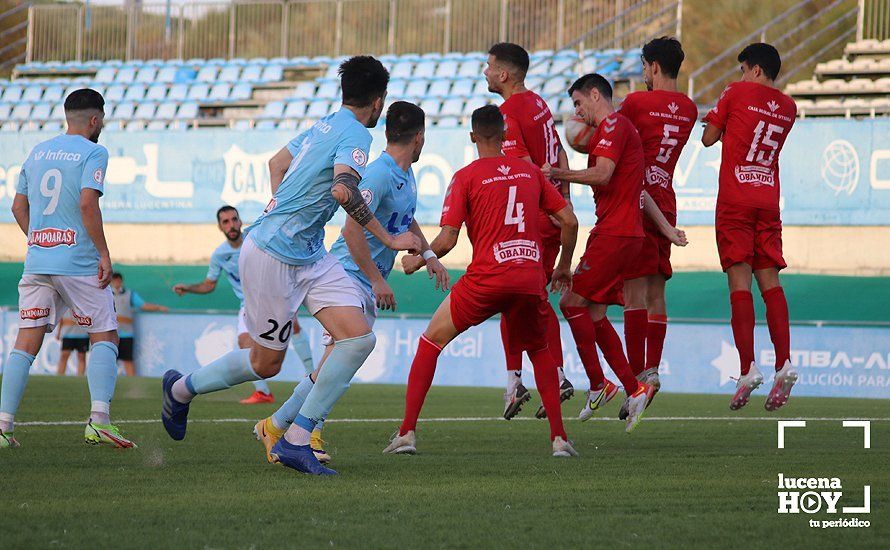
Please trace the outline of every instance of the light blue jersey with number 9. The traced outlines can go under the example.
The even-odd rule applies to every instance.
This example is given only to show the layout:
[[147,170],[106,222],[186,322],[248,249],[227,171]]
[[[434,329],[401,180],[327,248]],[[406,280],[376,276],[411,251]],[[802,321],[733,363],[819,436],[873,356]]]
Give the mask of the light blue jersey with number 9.
[[33,274],[82,276],[97,275],[99,255],[84,226],[80,208],[81,190],[94,189],[102,193],[108,158],[107,149],[80,136],[63,134],[38,144],[31,152],[23,165],[16,188],[17,194],[27,195],[30,213],[28,244],[24,273]]
[[372,139],[370,134],[349,109],[343,109],[322,119],[286,145],[293,158],[281,183],[265,211],[254,224],[245,231],[258,247],[281,262],[292,265],[306,265],[319,261],[326,253],[324,246],[324,226],[333,216],[339,204],[331,194],[334,164],[348,165],[362,177]]

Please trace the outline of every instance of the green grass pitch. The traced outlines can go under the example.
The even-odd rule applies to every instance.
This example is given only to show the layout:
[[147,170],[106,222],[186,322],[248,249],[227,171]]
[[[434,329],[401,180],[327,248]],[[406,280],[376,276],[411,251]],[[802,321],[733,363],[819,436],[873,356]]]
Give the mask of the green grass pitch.
[[[80,423],[89,405],[84,379],[31,377],[15,434],[24,447],[0,453],[3,487],[0,515],[3,526],[0,548],[113,547],[242,548],[284,547],[421,548],[666,547],[880,547],[890,539],[890,401],[796,398],[778,414],[770,415],[762,407],[766,392],[761,389],[743,412],[728,411],[729,396],[660,394],[635,432],[626,436],[621,421],[566,422],[581,459],[550,458],[546,422],[529,419],[538,403],[536,396],[516,421],[484,420],[500,416],[502,400],[498,389],[432,388],[424,412],[418,431],[418,456],[392,456],[380,454],[397,422],[389,419],[401,416],[405,387],[354,385],[336,409],[325,432],[339,477],[313,479],[265,462],[260,445],[251,435],[252,421],[272,413],[273,406],[243,406],[235,402],[252,388],[245,387],[199,398],[193,406],[188,436],[181,443],[169,440],[160,423],[160,380],[120,379],[111,413],[140,448],[130,451],[85,446]],[[777,474],[799,477],[839,477],[843,485],[842,505],[860,506],[865,485],[871,485],[871,513],[856,516],[872,523],[869,528],[811,529],[809,519],[834,519],[826,514],[778,515]],[[807,429],[788,429],[785,449],[777,449],[777,418],[810,418]],[[871,418],[871,449],[862,449],[862,429],[842,428],[839,418]],[[289,394],[291,384],[272,384],[279,400]],[[564,409],[572,417],[582,405],[578,395]],[[620,396],[603,411],[614,420]]]

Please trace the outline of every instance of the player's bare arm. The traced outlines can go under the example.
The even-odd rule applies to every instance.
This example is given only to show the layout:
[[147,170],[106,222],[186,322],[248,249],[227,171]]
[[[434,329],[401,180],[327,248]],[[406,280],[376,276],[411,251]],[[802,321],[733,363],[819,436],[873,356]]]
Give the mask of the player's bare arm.
[[647,217],[655,223],[661,233],[671,241],[675,246],[685,247],[688,243],[685,232],[672,225],[663,214],[660,209],[647,191],[643,191],[644,211]]
[[416,220],[413,220],[409,230],[416,235],[421,241],[421,257],[425,258],[428,273],[431,280],[435,276],[435,288],[445,290],[450,289],[450,275],[446,269],[432,250],[425,237],[419,225]]
[[[456,246],[461,229],[446,225],[441,228],[440,232],[430,245],[431,250],[440,258],[444,256],[448,253]],[[410,275],[420,269],[425,263],[421,256],[404,256],[402,262],[405,273]]]
[[354,218],[348,217],[341,233],[352,257],[356,264],[371,283],[377,307],[383,310],[396,310],[396,303],[394,292],[381,273],[372,258],[363,227]]
[[[558,155],[557,168],[561,170],[569,170],[569,163],[567,154],[564,148],[560,147]],[[563,180],[559,180],[561,184],[560,189],[562,195],[567,202],[571,203],[570,182]]]
[[332,195],[344,209],[350,217],[376,237],[387,247],[396,250],[406,250],[413,254],[418,253],[421,244],[417,236],[410,232],[403,233],[396,236],[391,235],[376,219],[365,202],[358,187],[360,178],[357,172],[347,165],[334,165],[334,178],[331,190]]
[[28,197],[25,194],[17,193],[14,198],[11,210],[16,221],[23,233],[27,236],[29,231],[30,218]]
[[172,290],[179,296],[189,293],[198,294],[208,294],[214,292],[217,285],[217,281],[206,279],[200,283],[190,284],[179,283],[173,286]]
[[80,209],[84,226],[94,245],[99,254],[98,280],[100,288],[106,288],[110,282],[112,273],[112,266],[103,227],[102,215],[99,205],[100,192],[94,189],[82,189],[80,199]]
[[160,312],[165,313],[169,311],[168,307],[159,304],[149,303],[145,303],[141,306],[140,311],[151,312]]
[[269,162],[270,180],[272,194],[276,193],[293,159],[293,157],[287,147],[284,147],[271,158]]
[[708,123],[705,128],[701,139],[702,143],[705,147],[709,147],[713,145],[722,138],[723,131],[714,125],[710,123]]
[[547,178],[565,181],[590,186],[599,186],[608,184],[615,169],[615,162],[605,157],[598,157],[596,165],[592,167],[582,170],[572,170],[556,168],[546,164],[541,168]]
[[565,207],[557,212],[551,214],[559,223],[561,231],[560,239],[561,243],[560,257],[551,277],[551,291],[563,293],[571,289],[572,274],[571,267],[572,258],[576,244],[579,224],[570,202]]

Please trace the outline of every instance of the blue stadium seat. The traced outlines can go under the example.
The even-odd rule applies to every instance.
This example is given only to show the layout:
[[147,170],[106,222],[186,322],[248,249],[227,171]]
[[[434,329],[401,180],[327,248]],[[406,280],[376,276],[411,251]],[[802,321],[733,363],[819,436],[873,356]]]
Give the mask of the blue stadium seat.
[[146,129],[155,131],[164,130],[168,129],[168,123],[160,120],[154,119],[147,124]]
[[304,81],[299,83],[294,91],[293,96],[294,97],[309,99],[315,97],[317,87],[316,82],[312,81]]
[[115,81],[121,83],[130,83],[134,81],[136,74],[136,67],[132,66],[124,66],[119,70],[115,76]]
[[270,82],[281,81],[283,78],[283,66],[278,64],[274,65],[269,65],[264,68],[261,75],[260,81],[265,82]]
[[468,97],[473,94],[473,89],[475,85],[475,79],[465,78],[454,82],[451,89],[451,96]]
[[248,119],[240,119],[235,121],[232,125],[232,129],[239,131],[247,131],[251,129],[251,121]]
[[221,70],[217,78],[217,82],[231,83],[239,81],[241,71],[241,67],[236,65],[228,65]]
[[[54,120],[65,120],[64,103],[58,103],[53,106],[50,118]],[[108,111],[106,107],[106,114]]]
[[413,79],[409,81],[405,91],[405,96],[411,96],[422,97],[426,95],[429,84],[428,80],[420,79]]
[[453,98],[445,101],[440,109],[439,114],[443,116],[460,116],[464,115],[464,100],[459,98]]
[[551,96],[566,92],[569,86],[568,79],[562,76],[555,76],[548,80],[544,85],[542,89],[541,95],[546,96]]
[[585,74],[597,72],[598,62],[595,56],[587,56],[581,61],[578,73]]
[[88,87],[92,89],[104,97],[106,92],[106,87],[103,85],[90,85],[88,84],[84,86],[81,86],[81,88]]
[[483,65],[479,60],[473,59],[468,59],[461,63],[457,76],[472,78],[477,78],[481,77],[483,69]]
[[427,116],[439,116],[442,104],[440,100],[432,98],[428,98],[423,100],[420,104],[420,106],[423,110]]
[[478,97],[474,97],[468,100],[464,108],[464,112],[467,116],[471,115],[473,111],[489,103],[486,98]]
[[399,78],[408,79],[413,76],[413,63],[406,61],[399,61],[393,68],[391,72],[390,77],[394,79]]
[[170,88],[167,96],[169,100],[175,100],[182,101],[186,99],[188,94],[188,85],[184,84],[174,84]]
[[167,91],[167,86],[164,84],[153,84],[148,90],[145,97],[146,100],[157,101],[162,101],[166,99]]
[[145,85],[139,84],[133,84],[127,88],[124,98],[125,100],[137,102],[143,100],[145,97],[146,89]]
[[97,82],[103,82],[108,83],[113,82],[117,71],[114,67],[110,66],[103,66],[97,70],[94,79]]
[[230,84],[226,83],[218,83],[213,86],[209,93],[208,99],[212,101],[225,101],[229,100],[231,89]]
[[42,127],[42,131],[48,131],[59,132],[63,129],[63,125],[60,121],[51,120],[44,123]]
[[474,85],[473,94],[471,94],[475,97],[490,97],[492,94],[488,90],[488,85],[486,80],[483,78],[477,80]]
[[8,121],[0,125],[0,132],[18,132],[20,125],[16,122]]
[[283,116],[287,118],[301,118],[305,115],[307,108],[307,102],[303,100],[297,100],[295,101],[290,101],[287,105],[284,111]]
[[424,60],[417,64],[414,68],[412,75],[415,78],[432,78],[435,74],[437,65],[435,61],[428,60]]
[[452,84],[451,79],[443,79],[434,80],[426,93],[428,97],[439,98],[443,98],[449,96],[451,92]]
[[305,115],[307,118],[318,119],[322,118],[331,112],[331,104],[328,100],[320,99],[310,103]]
[[434,76],[442,78],[454,78],[458,72],[460,64],[458,60],[454,59],[447,60],[443,60],[437,67]]
[[178,104],[175,102],[169,101],[159,105],[154,118],[166,121],[174,119],[176,116]]
[[189,67],[178,67],[172,82],[179,83],[187,83],[191,82],[195,80],[197,76],[197,70]]
[[[105,116],[106,119],[110,119],[112,116],[116,106],[116,102],[106,101],[104,106]],[[64,115],[63,118],[64,120]]]
[[204,83],[200,83],[190,86],[188,94],[187,99],[191,100],[200,101],[207,99],[209,92],[209,88],[208,84]]
[[538,90],[542,85],[546,79],[539,76],[531,76],[526,79],[525,83],[527,88],[534,91]]
[[534,75],[537,76],[544,76],[550,74],[551,62],[549,59],[545,59],[541,61],[534,61],[530,63],[529,70],[527,74],[530,76]]
[[340,96],[340,90],[339,81],[335,80],[328,80],[321,82],[315,94],[317,98],[330,99],[334,99]]
[[203,66],[199,69],[195,79],[200,82],[212,82],[216,80],[217,75],[219,71],[219,67],[212,65],[207,64]]
[[283,114],[285,106],[284,102],[277,101],[273,101],[266,104],[263,111],[262,116],[264,118],[275,118],[273,119],[281,118]]
[[43,101],[51,103],[62,101],[64,89],[58,85],[51,85],[46,88],[43,97]]
[[106,101],[118,102],[122,100],[126,91],[126,87],[120,84],[115,84],[108,87],[108,88],[103,95]]
[[177,113],[176,118],[181,120],[186,119],[193,119],[198,118],[198,104],[194,102],[187,102],[182,104],[179,108]]
[[134,103],[130,102],[122,102],[117,105],[111,118],[117,120],[121,121],[125,121],[130,120],[133,116],[136,108]]
[[30,103],[17,103],[14,107],[9,118],[14,121],[26,121],[29,119],[32,107]]
[[324,75],[324,79],[338,79],[339,77],[338,71],[339,67],[337,63],[328,65]]
[[2,100],[5,102],[11,103],[19,101],[24,91],[24,87],[17,85],[12,85],[5,88],[3,92]]
[[146,120],[152,119],[155,115],[156,111],[156,104],[151,102],[141,102],[138,106],[135,112],[135,118],[139,119]]
[[401,98],[405,93],[405,89],[408,81],[401,79],[394,79],[389,82],[388,88],[388,92],[387,96],[394,98]]
[[555,74],[575,73],[575,65],[578,59],[566,57],[558,57],[553,60],[552,64],[550,67],[549,74]]
[[232,89],[230,96],[231,99],[237,101],[248,100],[252,98],[252,94],[253,90],[251,85],[247,83],[242,82],[235,85]]
[[257,129],[276,129],[276,120],[259,120],[254,127]]
[[43,88],[40,84],[33,85],[27,86],[24,90],[20,99],[20,101],[32,102],[36,102],[41,100],[43,93]]
[[557,111],[563,114],[573,114],[575,110],[572,98],[570,97],[563,97],[560,101]]
[[13,105],[6,103],[0,103],[0,120],[4,120],[9,118]]
[[158,71],[156,66],[147,66],[140,69],[139,70],[136,76],[135,82],[140,83],[150,84],[156,81]]
[[454,128],[458,127],[460,122],[457,117],[443,117],[437,121],[436,126],[442,128]]
[[250,64],[245,66],[240,76],[240,80],[244,82],[256,82],[260,80],[262,74],[263,66],[259,64]]

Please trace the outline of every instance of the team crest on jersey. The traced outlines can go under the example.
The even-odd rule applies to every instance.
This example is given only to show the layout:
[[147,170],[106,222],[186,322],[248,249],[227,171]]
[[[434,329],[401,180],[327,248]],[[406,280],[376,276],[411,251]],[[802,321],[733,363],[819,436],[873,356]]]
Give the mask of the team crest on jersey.
[[44,228],[46,229],[33,230],[29,233],[28,246],[35,246],[43,248],[51,248],[64,245],[70,247],[76,245],[76,231],[72,229]]
[[677,110],[678,112],[679,107],[675,102],[671,102],[668,106],[668,108],[671,112],[672,114],[676,114]]
[[510,167],[507,166],[502,164],[497,169],[497,171],[506,176],[508,175],[510,171]]
[[277,204],[277,199],[273,197],[269,202],[265,208],[262,214],[266,214],[273,210]]
[[103,184],[104,178],[104,174],[103,170],[101,168],[94,170],[93,177],[94,181],[98,184]]
[[48,317],[50,313],[50,308],[45,308],[36,307],[32,308],[24,309],[20,310],[20,318],[23,320],[36,320]]
[[773,112],[774,112],[779,108],[779,104],[776,102],[772,100],[770,100],[767,104],[768,108]]
[[610,127],[609,123],[610,124],[608,121],[604,127],[605,134],[606,133],[610,133],[614,131],[616,126],[615,125],[616,121],[612,121]]
[[537,107],[539,108],[543,108],[543,102],[541,99],[537,99],[536,102]]
[[358,166],[364,166],[367,160],[365,152],[359,148],[355,148],[352,153],[352,158]]
[[361,195],[366,205],[370,205],[372,203],[373,199],[373,192],[369,189],[362,189],[361,191]]
[[72,316],[79,326],[90,327],[92,326],[92,321],[91,317],[78,315],[77,313],[72,311]]
[[540,261],[540,255],[537,243],[535,241],[522,239],[518,239],[510,241],[502,242],[497,244],[493,247],[495,259],[498,263],[502,263],[510,261],[520,261],[524,260],[535,261]]

